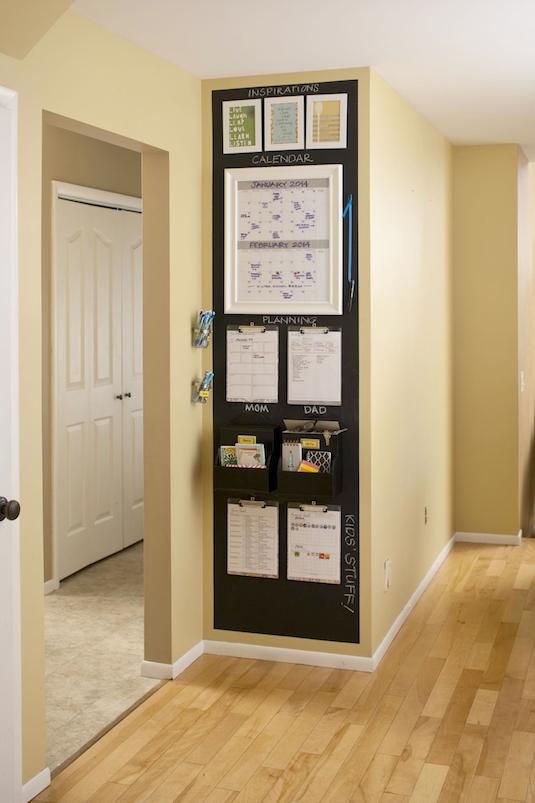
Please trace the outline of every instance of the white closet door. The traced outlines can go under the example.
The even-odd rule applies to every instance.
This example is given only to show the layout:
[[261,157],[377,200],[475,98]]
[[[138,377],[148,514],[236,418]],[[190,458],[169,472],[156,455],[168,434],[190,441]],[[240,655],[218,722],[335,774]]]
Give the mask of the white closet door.
[[122,402],[116,397],[122,393],[122,340],[121,323],[123,256],[121,214],[114,210],[65,201],[57,201],[54,238],[55,256],[55,364],[54,511],[59,580],[89,564],[123,548],[122,504]]
[[143,539],[144,515],[143,415],[143,305],[142,216],[131,212],[121,212],[124,229],[123,313],[123,387],[124,391],[123,410],[123,520],[124,546],[128,546]]

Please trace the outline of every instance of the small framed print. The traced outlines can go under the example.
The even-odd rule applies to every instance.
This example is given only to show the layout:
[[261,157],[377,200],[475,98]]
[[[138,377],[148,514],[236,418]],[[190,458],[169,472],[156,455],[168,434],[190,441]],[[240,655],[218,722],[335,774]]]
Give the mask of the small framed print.
[[223,102],[223,154],[254,152],[262,151],[261,99],[252,100],[240,99],[236,100]]
[[304,96],[289,98],[270,98],[265,100],[264,117],[265,151],[304,149]]
[[339,94],[311,95],[307,96],[307,124],[306,145],[307,149],[330,149],[347,147],[347,93]]

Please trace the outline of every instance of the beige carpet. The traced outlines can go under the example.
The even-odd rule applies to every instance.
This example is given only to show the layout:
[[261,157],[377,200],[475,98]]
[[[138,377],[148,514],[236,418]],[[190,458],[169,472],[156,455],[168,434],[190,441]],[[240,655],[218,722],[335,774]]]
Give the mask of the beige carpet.
[[141,677],[140,668],[143,657],[143,546],[137,544],[66,579],[59,590],[45,597],[46,687],[47,727],[47,762],[52,771],[77,752],[103,729],[157,685],[160,681]]

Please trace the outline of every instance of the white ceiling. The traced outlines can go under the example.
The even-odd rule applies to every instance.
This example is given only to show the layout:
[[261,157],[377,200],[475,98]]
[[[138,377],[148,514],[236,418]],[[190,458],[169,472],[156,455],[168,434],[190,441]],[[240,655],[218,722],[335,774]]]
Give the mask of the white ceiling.
[[456,143],[518,143],[524,146],[529,157],[535,161],[535,0],[263,0],[114,0],[76,0],[73,7],[77,12],[202,78],[346,67],[372,66],[432,123]]

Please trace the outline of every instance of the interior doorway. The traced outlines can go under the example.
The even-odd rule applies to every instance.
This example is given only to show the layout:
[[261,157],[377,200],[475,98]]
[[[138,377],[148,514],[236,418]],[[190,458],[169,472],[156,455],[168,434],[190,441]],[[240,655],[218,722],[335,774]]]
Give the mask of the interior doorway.
[[45,126],[43,134],[43,335],[44,350],[43,449],[45,488],[44,518],[47,759],[52,771],[63,765],[159,684],[139,674],[144,655],[144,590],[143,309],[143,236],[140,153],[55,126]]

